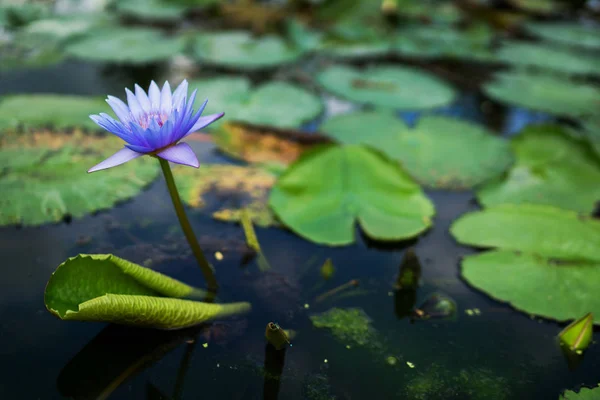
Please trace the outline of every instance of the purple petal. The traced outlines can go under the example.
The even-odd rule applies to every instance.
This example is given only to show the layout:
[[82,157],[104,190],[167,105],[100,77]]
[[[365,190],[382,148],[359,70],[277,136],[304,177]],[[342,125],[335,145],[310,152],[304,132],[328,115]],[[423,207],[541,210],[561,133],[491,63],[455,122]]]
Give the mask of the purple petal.
[[158,110],[160,107],[160,90],[156,83],[152,81],[149,88],[149,98],[151,102],[151,106],[153,110]]
[[169,119],[163,125],[160,130],[160,147],[165,147],[172,144],[176,142],[175,138],[173,136],[173,130],[174,126],[172,121]]
[[135,145],[129,144],[125,144],[125,148],[126,147],[136,152],[145,154],[153,151],[154,150],[146,146]]
[[135,118],[135,119],[139,119],[139,118],[144,112],[138,100],[134,94],[128,89],[126,89],[128,105],[131,113]]
[[187,80],[184,79],[179,85],[174,92],[173,95],[172,101],[173,105],[173,109],[178,110],[180,110],[185,103],[187,95],[188,88],[188,84]]
[[135,88],[135,95],[139,102],[144,112],[149,113],[151,110],[151,103],[148,96],[144,90],[138,85],[136,83]]
[[143,155],[143,154],[133,151],[127,148],[123,148],[105,160],[93,167],[88,170],[88,173],[94,172],[105,169],[120,165]]
[[129,143],[132,139],[131,133],[119,122],[114,120],[108,114],[102,113],[99,115],[90,115],[90,118],[97,124],[101,127],[125,141]]
[[170,86],[167,80],[164,85],[161,93],[160,106],[160,114],[167,116],[170,115],[172,108],[172,94]]
[[118,118],[125,124],[129,122],[131,118],[130,111],[126,104],[118,98],[109,95],[106,101],[113,110]]
[[153,150],[157,148],[153,146],[153,145],[148,139],[147,131],[143,129],[135,122],[131,122],[128,127],[131,129],[132,135],[136,140],[132,140],[130,144],[135,145],[143,146],[149,148]]
[[180,143],[176,145],[168,148],[158,153],[157,152],[157,156],[168,161],[179,164],[191,166],[197,168],[199,167],[199,162],[195,154],[191,148],[187,143]]
[[221,118],[225,115],[222,111],[221,113],[213,114],[205,116],[199,118],[192,128],[186,133],[184,137],[191,133],[195,132],[202,129]]

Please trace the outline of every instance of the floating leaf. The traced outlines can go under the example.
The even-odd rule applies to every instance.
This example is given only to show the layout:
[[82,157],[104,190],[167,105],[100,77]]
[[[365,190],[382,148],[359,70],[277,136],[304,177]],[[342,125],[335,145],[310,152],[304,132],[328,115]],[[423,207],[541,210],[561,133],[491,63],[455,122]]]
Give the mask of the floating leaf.
[[485,93],[492,98],[501,102],[559,115],[577,117],[596,114],[600,101],[600,89],[593,86],[574,82],[564,78],[550,75],[534,74],[521,71],[496,73],[495,80],[483,86]]
[[301,49],[293,46],[277,36],[269,35],[254,39],[249,32],[239,31],[223,32],[201,34],[197,36],[194,49],[196,58],[200,61],[211,64],[232,68],[246,70],[270,68],[295,61],[301,57],[303,53]]
[[295,85],[286,82],[276,81],[267,83],[252,89],[250,80],[245,77],[232,77],[218,76],[207,79],[190,81],[190,88],[197,88],[203,98],[209,98],[206,113],[214,113],[226,110],[227,121],[240,121],[248,123],[290,128],[297,127],[317,117],[323,110],[323,105],[319,97]]
[[371,326],[371,319],[367,316],[363,310],[356,308],[350,308],[346,309],[340,308],[333,308],[328,311],[320,314],[311,315],[310,320],[316,328],[325,328],[330,330],[334,336],[345,344],[372,347],[377,345],[377,335],[375,331]]
[[187,6],[163,0],[120,0],[115,3],[115,8],[118,13],[123,16],[131,17],[142,20],[164,22],[176,22],[182,18],[187,10]]
[[537,43],[518,42],[514,41],[506,43],[498,50],[496,55],[499,60],[515,66],[531,67],[539,69],[556,71],[571,74],[600,75],[600,57],[595,55],[575,51],[571,49],[557,48]]
[[516,308],[525,312],[562,321],[576,318],[587,312],[600,313],[600,298],[596,294],[600,279],[600,222],[581,216],[574,212],[541,205],[503,205],[468,214],[462,217],[451,226],[451,233],[460,243],[483,247],[496,247],[500,249],[466,257],[462,263],[462,276],[472,285],[499,300],[508,302]]
[[68,44],[65,49],[66,53],[74,57],[89,61],[131,64],[146,64],[166,60],[184,51],[185,42],[180,38],[172,38],[164,36],[159,30],[148,28],[111,28],[109,29],[100,29],[92,31],[87,35]]
[[408,130],[408,127],[397,117],[393,113],[377,111],[358,111],[343,114],[339,114],[327,119],[321,126],[320,130],[340,143],[345,144],[367,144],[375,148],[385,151],[392,146],[396,146],[400,134]]
[[547,40],[568,46],[581,47],[591,49],[600,49],[600,29],[596,27],[583,25],[578,23],[560,22],[545,22],[533,21],[526,24],[526,29],[533,34]]
[[72,134],[44,132],[0,135],[0,163],[3,167],[3,173],[0,179],[0,225],[18,224],[33,225],[60,221],[66,217],[80,217],[88,213],[112,207],[118,202],[133,197],[156,177],[158,170],[158,163],[149,157],[145,157],[117,168],[105,172],[101,175],[90,175],[85,172],[100,160],[109,156],[120,147],[120,140],[115,137],[102,137],[84,134],[77,131]]
[[0,98],[0,131],[10,130],[12,131],[24,129],[25,130],[49,127],[59,130],[77,127],[97,130],[98,126],[89,118],[89,114],[94,114],[104,110],[109,111],[108,107],[102,98],[66,95],[36,94],[34,95],[16,95]]
[[270,195],[270,205],[281,221],[299,235],[314,242],[332,245],[345,245],[354,242],[355,222],[359,223],[367,235],[376,240],[400,240],[417,236],[431,225],[431,218],[434,214],[434,206],[424,195],[420,188],[397,164],[375,151],[355,145],[347,146],[323,146],[306,153],[280,176]]
[[192,207],[205,207],[208,195],[214,195],[225,203],[212,215],[217,219],[227,221],[240,221],[242,209],[247,209],[254,224],[264,227],[276,224],[274,217],[268,206],[268,193],[275,180],[275,176],[261,168],[252,166],[246,167],[231,165],[202,165],[197,169],[177,167],[176,180],[183,200]]
[[167,276],[111,255],[80,255],[69,259],[60,265],[50,279],[46,288],[44,300],[47,308],[51,313],[64,320],[98,321],[166,329],[175,329],[199,324],[207,320],[247,312],[250,308],[250,303],[214,304],[180,299],[184,297],[197,295],[198,290]]
[[561,396],[559,400],[600,400],[600,386],[592,389],[588,388],[581,388],[579,392],[570,391],[568,390]]
[[595,154],[590,152],[588,144],[567,134],[565,129],[557,125],[541,125],[537,126],[528,126],[522,133],[511,140],[511,145],[516,157],[516,162],[505,178],[498,179],[483,186],[477,193],[478,200],[486,207],[505,203],[525,203],[546,204],[590,214],[594,211],[596,202],[600,199],[600,188],[597,184],[600,180],[600,164]]
[[212,135],[215,143],[221,151],[232,157],[252,163],[277,163],[285,166],[295,161],[303,153],[316,145],[330,142],[326,138],[316,134],[308,134],[304,132],[287,130],[263,126],[258,126],[240,123],[225,122]]
[[586,349],[591,342],[593,333],[593,317],[592,313],[589,313],[584,316],[574,321],[562,330],[559,335],[561,343],[567,346],[572,352],[582,351]]
[[455,96],[455,91],[443,81],[434,76],[413,68],[384,65],[360,70],[347,66],[335,65],[327,68],[317,75],[318,82],[327,90],[335,94],[353,101],[361,103],[397,109],[414,110],[439,107],[451,103]]

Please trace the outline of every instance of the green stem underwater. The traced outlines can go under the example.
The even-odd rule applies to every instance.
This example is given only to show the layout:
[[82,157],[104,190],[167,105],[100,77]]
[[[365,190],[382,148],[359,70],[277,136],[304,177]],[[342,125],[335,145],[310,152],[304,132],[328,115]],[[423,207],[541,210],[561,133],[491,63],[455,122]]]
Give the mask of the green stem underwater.
[[191,226],[186,214],[178,192],[176,186],[170,166],[168,161],[158,158],[161,166],[174,207],[181,226],[187,240],[198,263],[206,281],[209,291],[216,292],[218,288],[218,286],[213,269],[205,257]]

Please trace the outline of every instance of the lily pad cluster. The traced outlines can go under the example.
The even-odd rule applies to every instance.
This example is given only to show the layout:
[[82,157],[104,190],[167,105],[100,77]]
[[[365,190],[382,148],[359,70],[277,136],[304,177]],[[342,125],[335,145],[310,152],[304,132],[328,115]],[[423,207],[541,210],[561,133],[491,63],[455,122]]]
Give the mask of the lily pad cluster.
[[462,276],[468,283],[496,299],[510,303],[513,307],[530,314],[561,321],[568,321],[590,312],[600,314],[600,301],[594,289],[600,282],[600,222],[590,217],[584,217],[574,212],[543,205],[524,204],[520,205],[501,205],[465,215],[452,224],[451,233],[460,243],[480,247],[494,249],[486,252],[465,257],[462,262]]

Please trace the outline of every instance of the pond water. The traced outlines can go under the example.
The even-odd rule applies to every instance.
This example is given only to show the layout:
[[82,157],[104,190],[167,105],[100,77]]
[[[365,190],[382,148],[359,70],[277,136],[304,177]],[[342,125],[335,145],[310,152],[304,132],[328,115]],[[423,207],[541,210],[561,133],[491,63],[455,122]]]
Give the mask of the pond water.
[[[272,270],[261,274],[254,260],[244,264],[244,233],[239,226],[210,219],[210,211],[229,199],[212,198],[205,210],[189,210],[192,223],[209,253],[221,286],[218,298],[224,301],[248,300],[253,306],[251,314],[179,331],[160,331],[94,323],[60,321],[45,310],[43,298],[45,283],[58,264],[78,253],[111,253],[153,268],[196,286],[203,286],[202,277],[187,249],[171,206],[164,181],[161,177],[139,196],[108,211],[60,224],[24,228],[0,227],[3,277],[0,281],[1,399],[217,399],[367,399],[371,398],[436,399],[557,399],[562,390],[596,385],[600,377],[600,346],[592,345],[577,365],[568,362],[555,338],[562,326],[553,322],[529,317],[469,287],[459,276],[459,259],[475,250],[458,245],[447,231],[451,222],[464,213],[477,208],[472,192],[427,191],[437,210],[433,228],[417,240],[386,246],[372,242],[357,231],[357,244],[340,248],[319,247],[285,230],[256,228],[258,237]],[[0,74],[0,95],[30,91],[106,95],[148,78],[126,72],[121,74],[82,63],[66,63],[44,69]],[[455,299],[458,309],[455,320],[412,321],[401,313],[402,303],[392,288],[405,250],[413,245],[422,264],[422,283],[417,292],[416,306],[433,293],[441,292]],[[482,122],[508,135],[528,122],[551,117],[519,109],[507,109],[468,89],[453,107],[436,111]],[[372,328],[366,347],[335,338],[329,331],[313,327],[308,316],[336,307],[360,307],[370,319]],[[270,320],[298,333],[283,355],[265,347],[264,328]],[[232,163],[206,141],[191,141],[202,163]],[[317,303],[316,296],[356,278],[360,286]],[[336,266],[335,276],[325,283],[319,269],[328,257]],[[401,113],[409,124],[420,114]],[[224,256],[220,261],[212,255],[219,250]]]

